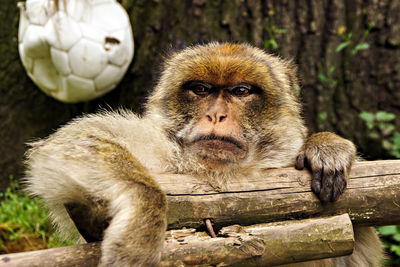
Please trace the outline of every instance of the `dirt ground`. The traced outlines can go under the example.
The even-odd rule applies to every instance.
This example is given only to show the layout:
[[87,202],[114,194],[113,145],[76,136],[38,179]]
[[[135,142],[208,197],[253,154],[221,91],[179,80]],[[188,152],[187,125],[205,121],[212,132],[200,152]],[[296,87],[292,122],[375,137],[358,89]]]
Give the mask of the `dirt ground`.
[[21,238],[16,239],[14,240],[10,240],[8,234],[9,236],[9,232],[3,229],[0,229],[0,254],[14,253],[19,252],[38,250],[47,248],[46,242],[44,241],[42,237],[38,236],[31,235],[25,234],[27,235],[21,235]]

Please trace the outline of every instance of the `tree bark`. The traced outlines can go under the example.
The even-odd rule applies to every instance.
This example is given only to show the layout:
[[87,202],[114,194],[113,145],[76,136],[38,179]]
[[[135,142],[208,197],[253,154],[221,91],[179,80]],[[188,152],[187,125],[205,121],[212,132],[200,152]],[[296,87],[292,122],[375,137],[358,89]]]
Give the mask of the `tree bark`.
[[[348,214],[326,218],[310,219],[299,221],[290,221],[241,227],[237,225],[223,228],[219,233],[224,237],[212,238],[203,232],[196,232],[195,229],[175,230],[167,232],[160,266],[213,266],[221,264],[236,266],[271,266],[281,264],[348,255],[353,251],[354,237],[351,221]],[[75,246],[21,253],[2,255],[0,261],[4,267],[34,267],[38,266],[55,267],[80,266],[97,266],[101,254],[100,243],[91,243]]]
[[[4,189],[11,175],[21,177],[23,168],[22,161],[26,141],[44,137],[72,118],[85,113],[95,112],[100,107],[124,107],[139,111],[144,98],[152,87],[158,75],[157,69],[163,56],[171,49],[180,49],[192,44],[216,40],[224,41],[247,42],[263,48],[265,41],[274,40],[277,44],[277,49],[268,49],[285,57],[292,57],[298,65],[303,85],[302,94],[305,104],[304,113],[311,130],[331,130],[355,141],[363,154],[368,157],[386,157],[380,143],[373,146],[366,136],[365,125],[357,116],[362,111],[385,110],[397,114],[396,125],[400,126],[400,27],[400,5],[399,1],[353,0],[294,1],[288,0],[236,0],[232,1],[214,0],[175,1],[169,0],[122,0],[130,16],[135,37],[135,57],[124,79],[115,90],[101,98],[87,103],[75,104],[63,104],[47,96],[36,88],[23,69],[18,56],[17,43],[18,12],[15,0],[3,0],[0,9],[0,145],[2,152],[0,159],[0,189]],[[348,48],[338,53],[334,50],[342,41],[337,31],[343,25],[348,33],[352,33],[353,44],[360,42],[367,23],[374,24],[365,40],[371,47],[352,56]],[[317,78],[320,73],[328,75],[335,86],[322,82]],[[326,73],[332,66],[337,68],[331,73]]]

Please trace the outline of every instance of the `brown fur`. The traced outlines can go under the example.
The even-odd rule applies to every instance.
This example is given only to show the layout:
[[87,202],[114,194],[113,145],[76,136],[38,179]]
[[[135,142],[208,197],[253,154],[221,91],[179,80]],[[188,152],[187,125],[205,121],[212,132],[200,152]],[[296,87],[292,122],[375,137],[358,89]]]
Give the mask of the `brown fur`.
[[[313,189],[323,201],[334,201],[344,189],[348,173],[355,156],[355,147],[351,142],[331,133],[316,134],[306,139],[307,132],[300,114],[300,105],[294,87],[297,83],[295,67],[288,61],[266,54],[261,50],[248,45],[211,43],[207,45],[190,47],[172,55],[165,61],[161,78],[148,100],[145,116],[141,118],[127,111],[101,113],[76,119],[45,140],[33,143],[27,155],[28,170],[27,175],[28,188],[33,194],[41,196],[49,206],[52,217],[62,233],[78,236],[82,235],[89,240],[103,238],[101,266],[155,266],[159,260],[166,224],[166,197],[157,184],[156,178],[158,173],[188,173],[207,181],[216,188],[221,188],[234,178],[258,176],[264,168],[276,168],[297,165],[298,169],[308,165],[313,173]],[[352,256],[304,263],[304,266],[378,266],[381,258],[381,245],[375,232],[370,228],[356,229],[356,249]],[[239,97],[235,92],[242,87],[250,89],[251,94]],[[103,230],[97,229],[109,225],[102,236],[98,234]],[[80,219],[84,215],[95,218]],[[70,217],[75,219],[75,226]]]

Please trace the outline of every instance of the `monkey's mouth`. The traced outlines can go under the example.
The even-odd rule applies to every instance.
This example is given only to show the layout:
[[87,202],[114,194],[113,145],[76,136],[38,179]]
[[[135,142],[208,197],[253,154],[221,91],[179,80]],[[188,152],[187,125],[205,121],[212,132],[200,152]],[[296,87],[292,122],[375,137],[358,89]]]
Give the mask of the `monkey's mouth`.
[[234,138],[230,137],[222,136],[218,136],[211,134],[212,135],[201,136],[193,140],[187,148],[187,152],[194,154],[201,160],[210,165],[214,168],[220,166],[226,166],[226,164],[238,163],[242,161],[246,158],[247,154],[247,150],[245,145],[241,142]]
[[230,150],[235,149],[244,150],[244,148],[242,144],[234,138],[221,136],[212,135],[208,135],[206,136],[202,136],[194,140],[193,143],[197,143],[201,144],[201,145],[211,149],[217,149]]

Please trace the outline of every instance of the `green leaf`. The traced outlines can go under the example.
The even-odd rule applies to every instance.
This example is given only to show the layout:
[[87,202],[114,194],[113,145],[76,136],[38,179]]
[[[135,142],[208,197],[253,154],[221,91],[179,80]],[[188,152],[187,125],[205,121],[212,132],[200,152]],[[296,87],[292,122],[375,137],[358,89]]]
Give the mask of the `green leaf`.
[[383,130],[388,133],[389,133],[389,134],[395,130],[395,126],[394,125],[390,123],[386,123],[380,122],[379,124],[378,122],[378,127],[382,130]]
[[264,49],[267,50],[268,50],[270,45],[269,41],[265,41],[264,44]]
[[340,43],[336,49],[336,52],[339,52],[345,48],[352,43],[350,42],[352,41],[344,41],[346,42],[342,42],[341,45]]
[[370,48],[370,45],[367,43],[359,43],[361,44],[357,44],[357,46],[352,50],[355,52],[359,51],[360,50],[365,50]]
[[393,133],[392,141],[395,146],[400,148],[400,133],[396,131],[396,132]]
[[369,130],[373,129],[375,125],[376,124],[372,121],[366,121],[366,125]]
[[396,226],[394,225],[390,225],[392,226],[382,226],[377,228],[380,234],[385,236],[390,235],[394,235],[398,233],[397,230]]
[[270,39],[269,41],[274,50],[278,49],[278,45],[275,39]]
[[362,111],[359,115],[359,119],[360,118],[366,122],[371,122],[373,123],[375,119],[375,115],[373,113],[364,111],[363,113]]
[[400,233],[393,235],[393,239],[398,242],[400,242]]
[[391,120],[395,119],[396,115],[395,114],[384,111],[378,111],[376,114],[376,119],[379,121],[393,121]]
[[382,140],[382,147],[387,150],[391,150],[393,146],[391,142],[387,140],[383,139],[385,140]]
[[288,30],[286,29],[276,29],[276,33],[283,34],[288,32]]
[[390,154],[396,158],[400,159],[400,151],[398,150],[392,150],[391,149]]
[[382,134],[384,137],[388,137],[392,135],[392,134],[395,130],[395,126],[393,124],[389,123],[379,122],[378,125],[379,129],[380,129]]
[[352,33],[351,32],[349,33],[348,34],[346,37],[349,41],[352,37]]
[[[396,131],[395,133],[394,131],[392,138],[390,139],[392,143],[392,146],[390,150],[390,154],[395,157],[398,158],[400,158],[400,133]],[[398,231],[400,234],[400,226],[398,226]]]
[[380,138],[380,136],[378,132],[374,130],[375,131],[371,131],[368,135],[368,137],[372,139],[379,140]]
[[327,119],[328,115],[327,112],[320,112],[319,114],[318,112],[317,119],[317,123],[320,124],[324,123]]
[[398,245],[391,245],[390,248],[391,251],[395,253],[396,253],[396,255],[400,256],[400,246]]
[[323,82],[327,82],[328,80],[326,76],[324,74],[320,73],[318,75],[318,79]]

